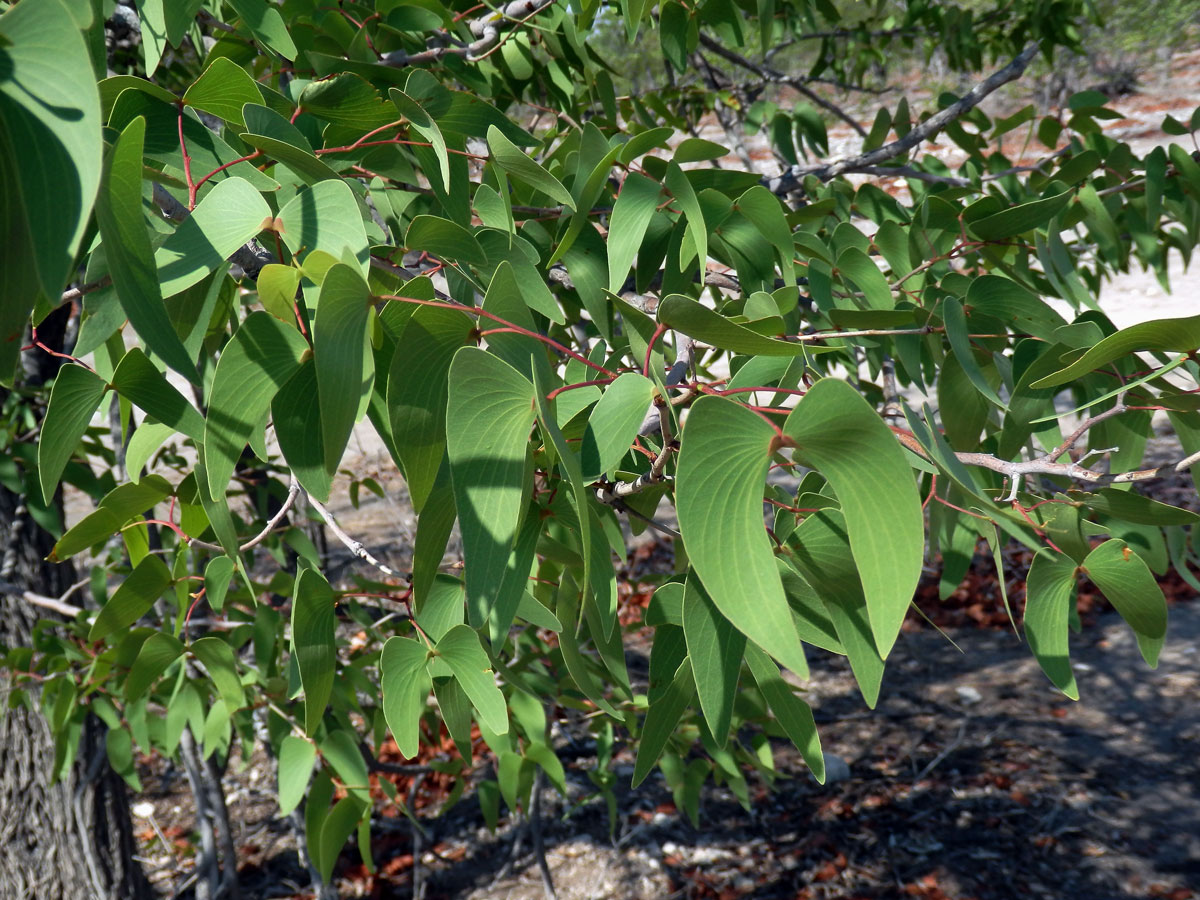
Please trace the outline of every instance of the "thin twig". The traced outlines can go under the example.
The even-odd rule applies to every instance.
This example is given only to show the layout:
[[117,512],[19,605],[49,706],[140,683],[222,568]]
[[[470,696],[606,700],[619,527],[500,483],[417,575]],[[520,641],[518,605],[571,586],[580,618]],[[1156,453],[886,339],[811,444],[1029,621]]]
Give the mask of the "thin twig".
[[334,534],[350,551],[354,556],[375,567],[388,576],[395,578],[405,578],[403,574],[386,565],[371,554],[362,543],[354,539],[342,529],[331,512],[321,503],[309,494],[308,499],[309,505],[324,519],[326,524]]
[[834,104],[826,100],[807,87],[808,78],[791,77],[768,67],[754,62],[730,50],[709,35],[701,31],[699,35],[699,42],[707,49],[726,60],[751,72],[768,82],[787,85],[848,124],[864,138],[868,137],[868,132],[854,118]]
[[1008,65],[992,74],[957,101],[931,116],[903,137],[868,152],[816,166],[795,166],[778,176],[765,180],[766,187],[775,193],[788,193],[797,189],[805,176],[812,175],[823,181],[828,181],[844,173],[880,164],[903,154],[931,137],[947,125],[961,117],[1002,86],[1020,77],[1037,53],[1038,45],[1034,43],[1029,45]]
[[470,61],[475,61],[487,55],[501,44],[502,29],[507,30],[527,20],[551,5],[554,0],[512,0],[499,9],[491,9],[484,15],[470,21],[467,26],[475,40],[467,44],[457,43],[433,47],[411,54],[404,50],[397,50],[386,54],[379,60],[382,64],[400,68],[438,62],[449,56],[458,56]]
[[[287,495],[280,508],[259,533],[238,547],[238,553],[246,552],[256,546],[268,537],[288,513],[302,489],[294,476],[289,483]],[[223,548],[219,545],[192,538],[188,543],[189,547],[219,552],[223,552]]]

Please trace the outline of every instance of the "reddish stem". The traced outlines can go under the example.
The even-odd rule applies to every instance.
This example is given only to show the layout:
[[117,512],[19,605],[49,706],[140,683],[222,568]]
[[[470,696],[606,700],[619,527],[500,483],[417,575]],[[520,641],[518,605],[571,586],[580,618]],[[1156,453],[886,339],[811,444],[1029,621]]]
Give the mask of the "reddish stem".
[[178,135],[186,184],[188,191],[188,210],[194,210],[196,203],[196,196],[197,186],[193,181],[191,171],[191,160],[187,148],[184,136],[184,122],[183,107],[181,103],[179,110],[177,125],[178,129]]
[[383,295],[378,299],[456,310],[472,315],[485,317],[499,323],[503,327],[480,333],[512,332],[533,338],[601,373],[610,378],[616,379],[617,373],[591,361],[556,341],[548,337],[521,327],[479,307],[472,307],[450,302],[412,298],[398,295]]
[[130,523],[119,530],[123,531],[139,525],[157,524],[168,528],[174,532],[180,540],[186,544],[193,540],[179,526],[172,522],[166,520],[156,519],[145,519]]
[[485,3],[479,3],[454,16],[452,21],[456,23],[479,10],[485,8]]
[[728,389],[717,391],[719,395],[726,395],[739,393],[760,392],[774,392],[799,396],[804,396],[806,391],[795,389],[787,389],[778,387],[762,386],[756,386],[752,387],[747,387]]
[[661,336],[667,330],[667,326],[663,323],[659,323],[656,328],[649,341],[647,347],[643,369],[643,376],[649,377],[651,358],[654,345]]
[[184,626],[186,629],[189,624],[191,616],[202,598],[204,597],[207,588],[200,588],[202,589],[193,596],[193,601],[188,610],[185,616]]
[[263,155],[261,150],[257,150],[253,153],[239,158],[224,164],[211,171],[195,183],[195,190],[198,191],[200,187],[214,176],[227,169],[242,162],[247,162],[257,158]]
[[[377,141],[357,142],[352,145],[338,147],[318,149],[314,151],[315,155],[321,155],[331,153],[348,152],[361,147],[396,145],[427,147],[432,147],[431,143],[396,138],[387,140]],[[447,147],[447,152],[479,161],[486,161],[487,157]]]
[[20,348],[21,352],[35,348],[40,349],[47,354],[57,358],[64,359],[82,366],[94,372],[94,369],[82,360],[74,356],[58,351],[52,349],[42,342],[37,337],[37,328],[31,325],[31,343]]
[[594,386],[610,384],[615,379],[609,378],[581,382],[562,386],[551,391],[546,397],[548,401],[553,399],[561,393],[574,389],[589,386]]

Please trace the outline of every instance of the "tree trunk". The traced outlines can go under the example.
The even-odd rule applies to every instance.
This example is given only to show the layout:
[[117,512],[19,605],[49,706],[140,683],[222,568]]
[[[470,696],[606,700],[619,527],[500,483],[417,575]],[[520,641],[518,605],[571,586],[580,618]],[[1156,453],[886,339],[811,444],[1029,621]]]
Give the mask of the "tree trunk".
[[[9,900],[142,900],[155,895],[133,855],[135,848],[126,785],[110,768],[106,754],[104,725],[92,715],[84,725],[75,764],[69,774],[57,784],[50,784],[56,756],[52,732],[41,714],[21,706],[4,712],[11,687],[0,669],[0,829],[0,899]],[[30,646],[37,619],[55,616],[28,604],[21,596],[25,590],[51,597],[61,596],[76,575],[72,566],[44,563],[54,540],[29,517],[23,498],[0,485],[0,547],[3,551],[4,594],[0,600],[0,649]],[[62,346],[66,321],[61,309],[39,327],[39,338],[51,346]],[[47,379],[46,354],[39,353],[25,365],[26,384],[33,387]]]

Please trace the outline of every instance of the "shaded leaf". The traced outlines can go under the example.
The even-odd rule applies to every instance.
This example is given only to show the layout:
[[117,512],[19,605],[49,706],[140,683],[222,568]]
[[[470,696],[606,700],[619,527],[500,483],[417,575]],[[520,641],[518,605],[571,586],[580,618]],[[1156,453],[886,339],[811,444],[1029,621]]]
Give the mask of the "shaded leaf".
[[155,254],[162,297],[169,297],[195,284],[220,266],[240,247],[254,237],[270,222],[271,210],[257,189],[242,178],[230,177],[218,182],[200,201],[190,215],[180,223]]
[[261,421],[277,392],[295,372],[309,346],[299,333],[262,310],[248,315],[221,354],[213,379],[205,430],[204,455],[207,477],[201,486],[212,498],[223,498],[236,462],[252,431]]
[[1035,555],[1028,573],[1024,626],[1031,650],[1043,670],[1053,683],[1069,697],[1078,700],[1079,694],[1069,656],[1069,619],[1077,587],[1077,570],[1074,562],[1067,557],[1044,549]]
[[807,668],[764,525],[762,510],[763,489],[771,452],[777,441],[774,430],[750,410],[728,399],[705,396],[694,404],[684,427],[676,479],[676,498],[679,522],[691,562],[717,608],[740,631],[795,672]]
[[318,389],[325,468],[331,474],[336,471],[355,423],[362,396],[370,391],[370,379],[364,369],[364,362],[371,363],[369,375],[373,377],[373,359],[367,327],[369,309],[369,289],[359,272],[349,266],[340,264],[332,267],[327,273],[321,287],[319,305],[313,329],[313,350]]
[[746,660],[753,676],[777,721],[801,754],[819,784],[825,784],[825,765],[815,721],[810,706],[795,694],[793,690],[781,676],[774,662],[756,646],[748,644],[746,648]]
[[312,774],[312,767],[316,757],[316,747],[309,741],[294,735],[287,735],[283,740],[280,748],[277,767],[279,815],[286,816],[297,807],[306,794]]
[[5,38],[3,73],[0,77],[0,144],[0,233],[5,234],[5,265],[0,266],[0,384],[11,384],[25,324],[40,289],[47,297],[57,297],[70,276],[73,261],[84,236],[100,180],[103,147],[99,98],[87,48],[67,7],[59,0],[10,5],[0,18],[0,32]]
[[52,388],[37,447],[37,469],[44,502],[48,504],[52,501],[62,474],[98,408],[107,386],[103,380],[89,369],[79,365],[66,364],[58,371]]
[[[142,210],[142,174],[145,119],[137,117],[128,125],[117,140],[106,160],[106,167],[97,198],[96,215],[111,276],[121,305],[134,328],[147,345],[169,365],[194,383],[200,382],[194,365],[172,325],[164,305],[153,253]],[[260,196],[246,185],[257,200],[265,208]]]
[[631,785],[634,789],[645,779],[661,756],[693,696],[695,691],[690,661],[684,658],[669,686],[648,709],[642,729]]
[[446,437],[446,396],[451,362],[456,351],[469,343],[474,321],[463,312],[435,307],[419,307],[409,320],[396,345],[387,384],[387,403],[393,435],[415,510],[420,513],[433,488],[445,453]]
[[854,560],[859,571],[875,640],[881,656],[886,657],[896,638],[920,576],[924,549],[924,520],[915,481],[903,450],[870,404],[846,382],[826,377],[812,386],[785,422],[784,431],[795,443],[794,455],[826,476],[837,493],[845,518]]
[[501,132],[495,125],[488,127],[487,143],[497,164],[510,176],[548,195],[556,202],[573,211],[575,208],[573,199],[562,183],[539,164],[528,156]]
[[166,670],[173,663],[184,653],[184,645],[168,633],[156,633],[150,635],[142,645],[125,684],[125,698],[127,702],[132,702],[141,697]]
[[505,734],[508,730],[507,706],[503,696],[496,684],[488,655],[480,643],[478,634],[467,625],[458,625],[451,628],[436,644],[436,657],[447,665],[479,714],[481,724],[496,734]]
[[446,421],[448,457],[463,541],[468,617],[473,628],[482,626],[492,608],[517,530],[524,506],[529,431],[534,418],[532,383],[505,362],[478,348],[464,347],[455,354],[450,369]]
[[580,460],[584,478],[592,482],[606,473],[610,473],[628,451],[636,437],[653,395],[653,382],[638,373],[627,372],[619,376],[605,391],[589,415],[581,447]]
[[309,735],[314,734],[321,722],[334,685],[336,661],[334,595],[328,583],[320,573],[312,569],[302,569],[295,583],[291,617],[292,649],[304,693],[305,729]]
[[717,746],[723,748],[728,738],[742,661],[746,646],[746,637],[735,629],[716,607],[697,578],[688,578],[683,600],[682,619],[688,654],[702,711]]
[[381,685],[385,719],[401,753],[407,759],[416,758],[419,748],[419,725],[432,684],[426,666],[430,651],[425,645],[413,639],[395,636],[388,639],[383,648],[380,663]]
[[1167,625],[1167,612],[1165,598],[1152,573],[1142,558],[1123,541],[1114,539],[1104,542],[1090,552],[1080,568],[1096,585],[1135,632],[1143,658],[1152,668],[1157,666],[1158,655],[1165,637]]

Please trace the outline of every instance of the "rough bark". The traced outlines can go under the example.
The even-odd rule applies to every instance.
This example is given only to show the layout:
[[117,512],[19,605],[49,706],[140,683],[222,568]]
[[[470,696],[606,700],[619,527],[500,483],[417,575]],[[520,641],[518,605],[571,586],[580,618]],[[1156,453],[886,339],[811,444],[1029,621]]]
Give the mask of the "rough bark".
[[[0,899],[9,900],[137,900],[155,896],[134,856],[135,848],[126,785],[109,767],[105,746],[105,728],[91,715],[83,727],[76,761],[68,776],[51,785],[55,756],[54,738],[33,697],[34,712],[19,706],[0,717]],[[43,562],[54,540],[28,516],[23,497],[0,485],[0,534],[6,591],[0,598],[0,648],[29,646],[37,620],[55,615],[32,607],[21,598],[22,590],[53,597],[61,595],[76,576],[70,564],[54,565]],[[30,354],[25,364],[25,385],[36,386],[50,377],[53,367],[47,354]],[[39,330],[39,339],[61,345],[67,325],[65,311],[48,319]],[[6,707],[11,687],[0,669],[0,702]]]

